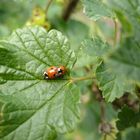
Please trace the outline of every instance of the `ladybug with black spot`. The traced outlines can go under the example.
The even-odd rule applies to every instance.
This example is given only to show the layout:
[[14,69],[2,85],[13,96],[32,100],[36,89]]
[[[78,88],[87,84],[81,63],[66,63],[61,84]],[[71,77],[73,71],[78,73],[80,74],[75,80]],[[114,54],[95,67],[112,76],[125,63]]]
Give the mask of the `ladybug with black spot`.
[[52,66],[48,68],[44,73],[44,78],[47,79],[54,79],[58,78],[63,77],[66,72],[66,68],[63,66],[55,67],[57,66]]

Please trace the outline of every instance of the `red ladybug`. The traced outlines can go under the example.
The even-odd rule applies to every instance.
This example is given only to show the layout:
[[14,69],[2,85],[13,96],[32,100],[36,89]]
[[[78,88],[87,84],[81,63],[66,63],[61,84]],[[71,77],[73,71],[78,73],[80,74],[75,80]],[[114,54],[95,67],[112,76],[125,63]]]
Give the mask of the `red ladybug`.
[[51,67],[47,69],[44,73],[45,79],[55,79],[57,74],[58,68],[54,66],[51,66]]
[[47,79],[55,79],[63,76],[66,72],[66,68],[63,66],[58,67],[54,66],[51,66],[51,67],[47,69],[44,73],[44,78]]

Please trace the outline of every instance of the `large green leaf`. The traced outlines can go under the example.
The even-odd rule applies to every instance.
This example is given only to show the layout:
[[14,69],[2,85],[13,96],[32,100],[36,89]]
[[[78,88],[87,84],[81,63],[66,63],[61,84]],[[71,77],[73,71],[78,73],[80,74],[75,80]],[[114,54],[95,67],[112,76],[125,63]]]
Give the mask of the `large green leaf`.
[[140,82],[140,60],[139,62],[140,58],[140,43],[136,41],[133,40],[135,39],[129,39],[127,40],[126,41],[124,45],[123,43],[123,46],[117,49],[117,50],[110,54],[110,56],[108,60],[106,61],[109,63],[109,67],[111,67],[113,72],[118,74],[125,78],[126,79],[130,80],[131,81],[135,81]]
[[39,27],[35,27],[33,28],[25,28],[16,30],[9,38],[7,41],[1,41],[0,56],[0,82],[1,80],[0,89],[0,139],[3,140],[45,140],[51,140],[55,139],[57,132],[62,133],[70,131],[74,128],[79,118],[79,111],[78,107],[79,97],[79,92],[76,86],[70,83],[66,78],[61,80],[43,80],[43,73],[46,68],[52,65],[57,65],[55,66],[63,65],[70,69],[71,69],[76,59],[74,53],[70,50],[70,46],[66,37],[62,35],[59,31],[53,30],[47,33],[43,28]]
[[103,97],[109,102],[111,102],[115,100],[115,98],[117,98],[121,97],[124,93],[124,92],[129,91],[133,91],[133,86],[128,83],[125,81],[124,80],[121,76],[114,73],[113,72],[108,66],[103,63],[100,63],[102,64],[98,66],[96,70],[96,77],[98,81],[99,85],[99,87],[102,91]]
[[107,6],[104,2],[103,4],[103,0],[81,0],[83,1],[84,11],[86,15],[90,18],[94,20],[97,20],[103,17],[114,17],[114,14],[112,10],[107,7]]

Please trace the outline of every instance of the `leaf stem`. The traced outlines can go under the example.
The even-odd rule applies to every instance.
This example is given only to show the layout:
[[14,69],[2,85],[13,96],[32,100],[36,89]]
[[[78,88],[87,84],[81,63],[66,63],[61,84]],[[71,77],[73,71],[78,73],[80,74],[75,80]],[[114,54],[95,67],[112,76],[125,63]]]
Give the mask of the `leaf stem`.
[[86,80],[94,79],[96,77],[94,75],[90,75],[90,76],[81,77],[75,78],[70,78],[70,81],[73,83],[74,82]]
[[118,32],[117,34],[118,26],[116,18],[112,21],[114,21],[114,29],[115,27],[114,31],[115,29],[114,34],[114,46],[116,46],[117,42],[117,38]]
[[48,0],[47,3],[45,10],[46,16],[47,14],[48,10],[53,0]]

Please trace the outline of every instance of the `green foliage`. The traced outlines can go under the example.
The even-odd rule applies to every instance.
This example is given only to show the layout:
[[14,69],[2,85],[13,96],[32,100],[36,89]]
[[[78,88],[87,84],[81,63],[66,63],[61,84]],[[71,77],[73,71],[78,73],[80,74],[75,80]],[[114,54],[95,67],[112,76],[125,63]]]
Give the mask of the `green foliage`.
[[78,50],[78,57],[79,59],[77,61],[76,66],[80,67],[85,66],[93,65],[94,63],[94,69],[98,66],[101,61],[101,59],[105,53],[107,53],[109,51],[109,47],[107,43],[103,42],[99,37],[94,37],[96,38],[87,38],[82,42],[82,46],[79,49],[81,50]]
[[[0,31],[0,37],[3,37],[3,35],[9,35],[10,31],[12,31],[12,29],[16,29],[15,28],[23,26],[25,23],[30,14],[29,7],[29,3],[23,1],[19,2],[19,1],[17,2],[13,0],[7,1],[9,0],[1,0],[0,3],[0,26],[3,26],[4,26],[5,31],[1,30]],[[2,27],[0,27],[2,28],[4,28]]]
[[[114,10],[122,14],[124,16],[118,16],[122,24],[123,26],[124,24],[123,28],[127,28],[125,27],[129,26],[127,31],[125,29],[125,33],[126,32],[128,32],[131,27],[133,31],[133,35],[138,39],[136,40],[139,40],[140,30],[140,25],[139,27],[140,21],[140,6],[139,8],[140,4],[140,0],[125,0],[121,1],[115,0],[108,0],[112,8],[113,6]],[[125,19],[125,20],[122,19],[126,18]],[[122,18],[123,17],[125,18]]]
[[81,44],[81,43],[83,40],[84,39],[88,36],[89,30],[88,26],[87,26],[84,24],[76,20],[70,20],[67,22],[65,22],[59,19],[56,19],[58,20],[54,22],[54,24],[55,28],[56,28],[65,34],[68,38],[71,44],[72,49],[76,51],[79,51],[79,47]]
[[[133,108],[138,110],[139,105],[140,83],[140,7],[140,0],[83,0],[72,10],[75,7],[70,5],[72,1],[66,0],[53,0],[47,9],[48,0],[34,0],[30,1],[18,0],[1,0],[0,5],[0,38],[5,38],[0,40],[0,140],[94,140],[92,139],[100,140],[104,139],[111,140],[115,137],[119,140],[136,140],[140,139],[140,124],[140,112],[136,112],[126,106],[122,107],[125,104]],[[63,77],[52,80],[45,80],[43,74],[50,66],[59,66],[64,65],[67,70]],[[66,22],[64,15],[70,16]],[[80,107],[81,115],[79,109],[79,102],[83,103]],[[79,101],[79,93],[81,93],[81,101]],[[13,32],[8,38],[4,37]],[[29,27],[21,27],[27,25],[28,23]]]
[[96,21],[97,20],[103,17],[114,17],[114,14],[112,10],[108,7],[107,6],[104,2],[103,4],[103,0],[83,0],[84,11],[87,16],[92,19]]
[[67,80],[55,80],[49,81],[43,80],[43,71],[52,64],[58,66],[64,64],[67,68],[71,69],[76,59],[74,53],[70,49],[69,43],[66,37],[56,30],[52,30],[47,33],[43,28],[37,27],[33,28],[25,28],[16,30],[9,38],[7,41],[1,41],[0,56],[0,76],[5,82],[0,85],[0,101],[1,107],[0,112],[1,116],[0,131],[0,138],[7,140],[14,138],[23,140],[25,139],[34,140],[40,137],[43,140],[49,139],[50,140],[55,138],[57,133],[58,132],[62,133],[70,131],[74,128],[76,123],[79,118],[78,104],[79,100],[78,88]]
[[121,76],[113,73],[103,62],[101,65],[97,67],[96,71],[96,75],[97,79],[99,82],[99,86],[102,91],[103,97],[109,102],[111,102],[115,100],[115,98],[117,98],[121,97],[124,93],[124,92],[128,90],[128,86],[126,84],[123,80]]
[[121,134],[118,135],[117,140],[139,140],[140,136],[140,128],[129,128],[131,129],[126,129],[128,130],[121,135]]
[[101,38],[97,37],[93,38],[89,38],[87,39],[83,42],[84,50],[87,54],[93,57],[99,57],[99,58],[103,57],[103,55],[109,51],[110,47],[107,43],[102,41]]
[[134,140],[132,139],[137,140],[139,140],[140,136],[140,129],[139,128],[137,129],[133,129],[130,131],[128,131],[130,132],[126,134],[125,140]]
[[111,54],[110,55],[108,61],[109,65],[112,69],[113,72],[118,74],[122,76],[123,78],[124,76],[126,80],[127,79],[131,81],[135,81],[140,82],[140,60],[139,62],[140,58],[140,46],[139,42],[134,40],[135,39],[127,39],[123,45],[114,52]]
[[93,61],[93,58],[92,61],[93,62],[97,63],[96,75],[97,81],[98,79],[99,88],[101,89],[103,96],[106,100],[106,101],[111,102],[115,100],[115,98],[117,98],[121,97],[124,93],[126,91],[132,91],[132,86],[128,85],[124,80],[119,74],[115,74],[112,69],[107,66],[107,65],[102,62],[102,59],[105,59],[106,54],[107,54],[111,51],[111,47],[106,43],[102,41],[99,37],[95,38],[90,38],[86,39],[83,43],[83,46],[84,52],[90,56],[99,58],[98,59],[98,61]]
[[125,107],[124,106],[120,112],[119,111],[118,118],[119,120],[116,122],[118,130],[119,129],[120,130],[124,130],[129,127],[133,126],[136,127],[138,122],[140,122],[140,112],[135,113],[137,112],[135,112],[131,109],[126,106]]

